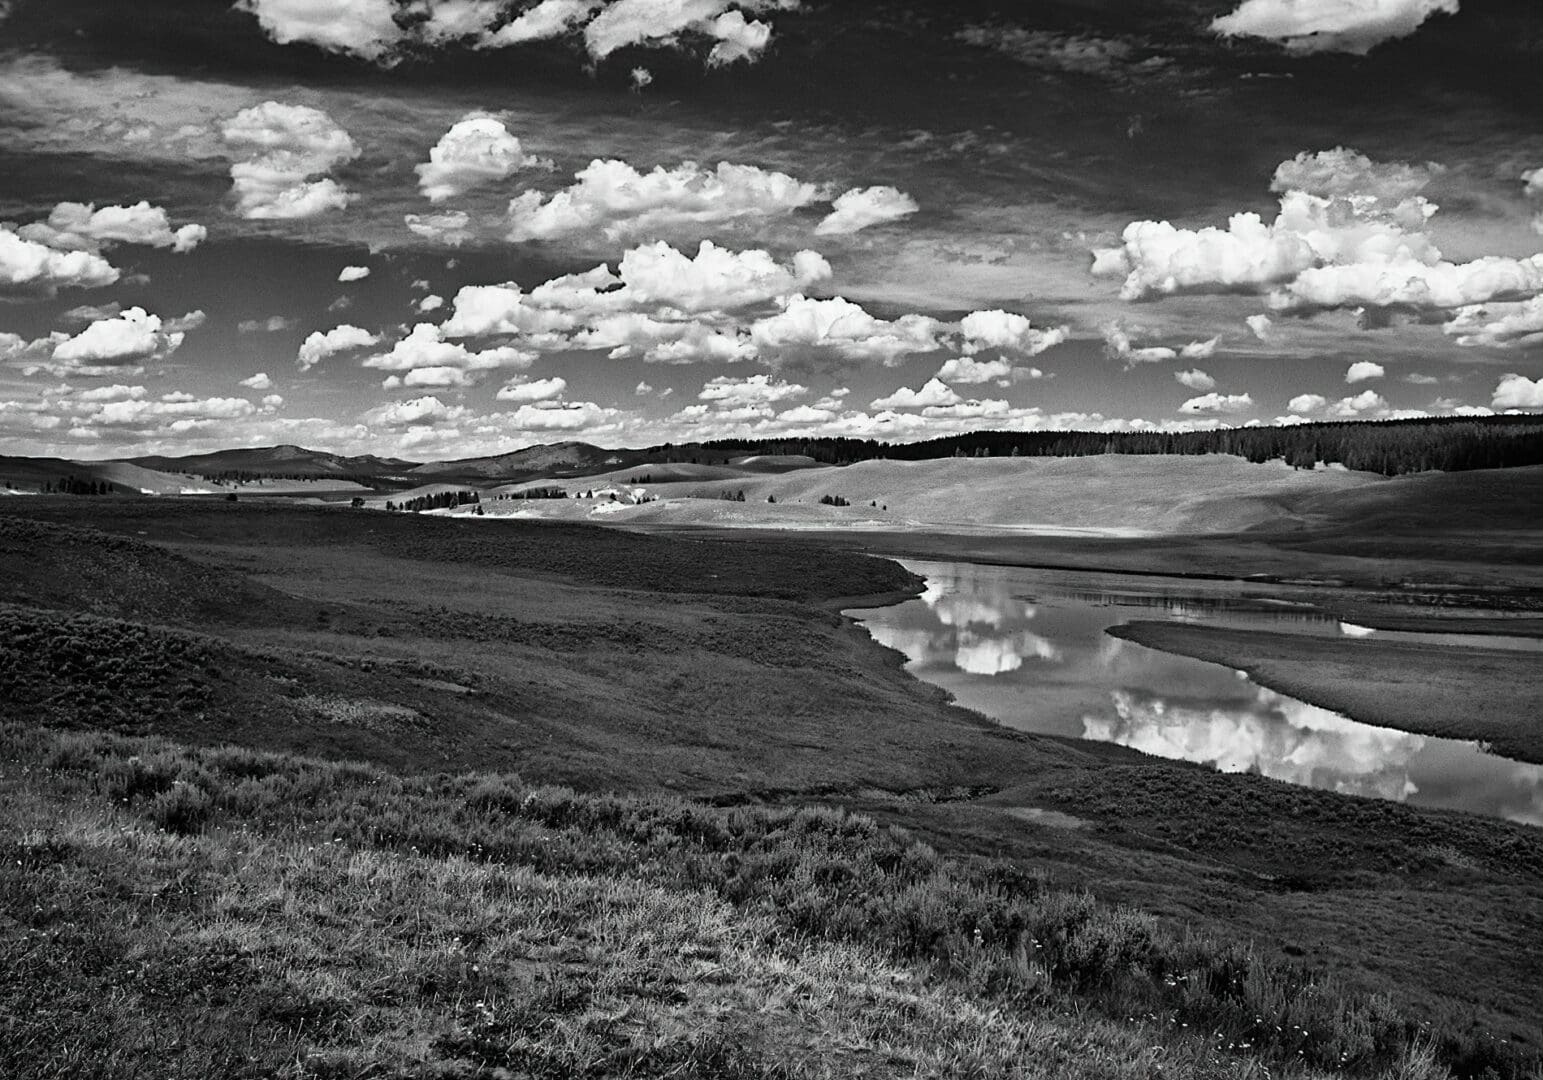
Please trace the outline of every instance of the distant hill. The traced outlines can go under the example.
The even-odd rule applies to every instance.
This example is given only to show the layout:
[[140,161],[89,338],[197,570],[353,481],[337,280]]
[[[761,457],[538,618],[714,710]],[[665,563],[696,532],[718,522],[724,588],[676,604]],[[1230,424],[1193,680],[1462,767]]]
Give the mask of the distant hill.
[[501,455],[425,463],[408,470],[411,476],[422,478],[473,478],[485,480],[511,481],[539,476],[572,476],[624,466],[639,458],[638,451],[608,450],[582,442],[570,441],[547,445],[538,445]]
[[418,466],[415,462],[372,455],[346,456],[286,444],[277,446],[216,451],[212,453],[176,457],[150,456],[127,459],[129,463],[165,472],[176,472],[210,476],[245,473],[255,476],[287,476],[368,478],[400,475]]

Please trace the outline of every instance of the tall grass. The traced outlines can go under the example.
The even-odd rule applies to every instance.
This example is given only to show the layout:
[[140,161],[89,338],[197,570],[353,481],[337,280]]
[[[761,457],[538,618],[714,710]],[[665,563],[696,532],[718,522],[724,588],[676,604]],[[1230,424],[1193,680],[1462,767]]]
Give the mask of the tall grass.
[[[0,874],[5,910],[22,935],[6,942],[4,1075],[111,1075],[130,1064],[84,1030],[98,1016],[147,1059],[213,1070],[198,1075],[274,1075],[226,1060],[237,1052],[285,1075],[426,1075],[431,1065],[531,1076],[1153,1075],[1159,1046],[1169,1075],[1264,1075],[1263,1069],[1379,1076],[1525,1076],[1532,1066],[1515,1048],[1451,1025],[1421,1025],[1384,997],[1362,997],[1308,970],[1267,961],[1245,946],[1168,932],[1147,916],[1062,889],[1020,865],[946,860],[902,831],[833,809],[718,808],[672,799],[581,795],[493,774],[407,778],[369,767],[227,748],[195,750],[156,740],[0,726],[6,800],[18,806]],[[17,1071],[45,1037],[86,1056],[50,1072]],[[52,984],[67,990],[43,1016],[25,1013],[18,1003]],[[200,1023],[249,1033],[208,1045],[187,1032]],[[154,1041],[175,1028],[189,1051],[178,1056]],[[850,1071],[828,1068],[843,1039],[853,1047]]]

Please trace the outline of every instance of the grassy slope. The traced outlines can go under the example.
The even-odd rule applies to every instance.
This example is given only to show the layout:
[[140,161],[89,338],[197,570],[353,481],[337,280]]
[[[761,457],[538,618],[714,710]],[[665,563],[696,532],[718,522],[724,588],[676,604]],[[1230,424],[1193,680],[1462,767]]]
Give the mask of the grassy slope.
[[[6,635],[5,700],[26,702],[31,720],[155,732],[186,739],[371,758],[399,770],[505,768],[586,785],[646,790],[669,784],[726,800],[825,797],[916,827],[947,852],[1001,855],[1161,915],[1165,923],[1256,940],[1266,956],[1306,955],[1316,970],[1337,972],[1357,993],[1388,992],[1430,1020],[1540,1039],[1530,1002],[1541,983],[1535,933],[1543,918],[1542,841],[1535,832],[1459,815],[1430,814],[1140,759],[1124,751],[1017,737],[977,724],[898,671],[894,658],[830,615],[847,594],[908,587],[892,564],[784,544],[686,542],[572,527],[449,521],[318,509],[91,499],[27,500],[5,504],[16,529],[61,529],[57,521],[93,521],[127,540],[80,532],[67,562],[26,562],[55,542],[18,544],[0,589],[31,579],[10,615],[31,629]],[[90,566],[96,544],[137,587],[100,604],[96,588],[47,589],[70,566]],[[167,600],[152,620],[184,628],[150,631],[126,622],[141,601],[199,582],[212,614],[187,615]],[[1078,833],[1027,825],[1003,809],[1023,805],[1063,809],[1091,823]],[[1334,866],[1335,874],[1300,884],[1287,879],[1303,866]],[[1000,794],[958,802],[937,802],[985,787]],[[116,696],[96,693],[105,678],[121,679]],[[1449,909],[1467,919],[1451,939]],[[1323,826],[1302,828],[1304,806]],[[1227,804],[1222,829],[1210,807]]]
[[[1377,483],[1379,478],[1339,471],[1303,472],[1275,463],[1256,465],[1223,454],[1196,458],[1109,456],[1080,458],[1006,458],[863,462],[840,468],[809,469],[776,476],[708,483],[651,485],[649,490],[663,498],[698,493],[713,497],[720,490],[745,491],[746,503],[727,507],[655,506],[635,512],[640,520],[688,520],[695,516],[731,514],[735,520],[773,524],[789,512],[802,517],[800,503],[816,507],[822,495],[838,495],[851,501],[852,507],[811,511],[832,522],[868,517],[890,521],[979,525],[1122,529],[1168,533],[1233,531],[1276,516],[1283,500]],[[871,502],[888,509],[876,514]]]
[[1517,1060],[1502,1043],[1422,1028],[1391,1006],[1238,947],[1165,933],[1151,918],[1054,889],[1019,865],[950,863],[900,832],[835,811],[716,810],[679,802],[585,797],[488,773],[414,781],[363,768],[229,750],[195,752],[138,740],[41,732],[0,726],[0,794],[9,808],[0,845],[0,1067],[8,1077],[158,1075],[212,1077],[455,1076],[749,1078],[837,1076],[1208,1077],[1341,1073],[1421,1080],[1445,1075],[1435,1058],[1510,1072]]

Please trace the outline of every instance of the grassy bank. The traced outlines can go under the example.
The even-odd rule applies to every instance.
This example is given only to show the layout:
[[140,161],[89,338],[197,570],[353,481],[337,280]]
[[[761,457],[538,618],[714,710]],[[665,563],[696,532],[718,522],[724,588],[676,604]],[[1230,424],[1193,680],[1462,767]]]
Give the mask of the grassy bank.
[[4,835],[0,1066],[8,1077],[229,1076],[973,1076],[1076,1077],[1320,1075],[1443,1077],[1451,1065],[1468,1075],[1524,1076],[1525,1057],[1500,1041],[1416,1021],[1385,999],[1360,997],[1304,969],[1270,963],[1244,948],[1167,932],[1149,917],[1059,889],[1030,866],[946,860],[900,831],[833,810],[717,809],[675,800],[586,796],[494,774],[406,778],[364,766],[9,725],[0,730],[0,792],[9,811]]

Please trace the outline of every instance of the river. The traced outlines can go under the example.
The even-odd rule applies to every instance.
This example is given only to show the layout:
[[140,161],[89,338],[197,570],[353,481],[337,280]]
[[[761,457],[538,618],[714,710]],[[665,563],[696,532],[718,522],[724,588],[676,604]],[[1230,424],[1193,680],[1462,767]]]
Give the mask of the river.
[[901,559],[901,563],[928,582],[923,596],[890,607],[849,611],[879,642],[906,655],[909,672],[950,692],[959,704],[1020,730],[1111,742],[1159,756],[1206,763],[1227,772],[1251,771],[1297,784],[1543,825],[1543,767],[1500,758],[1476,743],[1426,736],[1364,724],[1257,685],[1240,671],[1116,639],[1103,631],[1122,622],[1157,618],[1224,626],[1351,638],[1375,634],[1393,640],[1435,642],[1455,648],[1477,645],[1543,653],[1543,641],[1537,638],[1384,632],[1351,625],[1289,596],[1237,582],[1208,582]]

